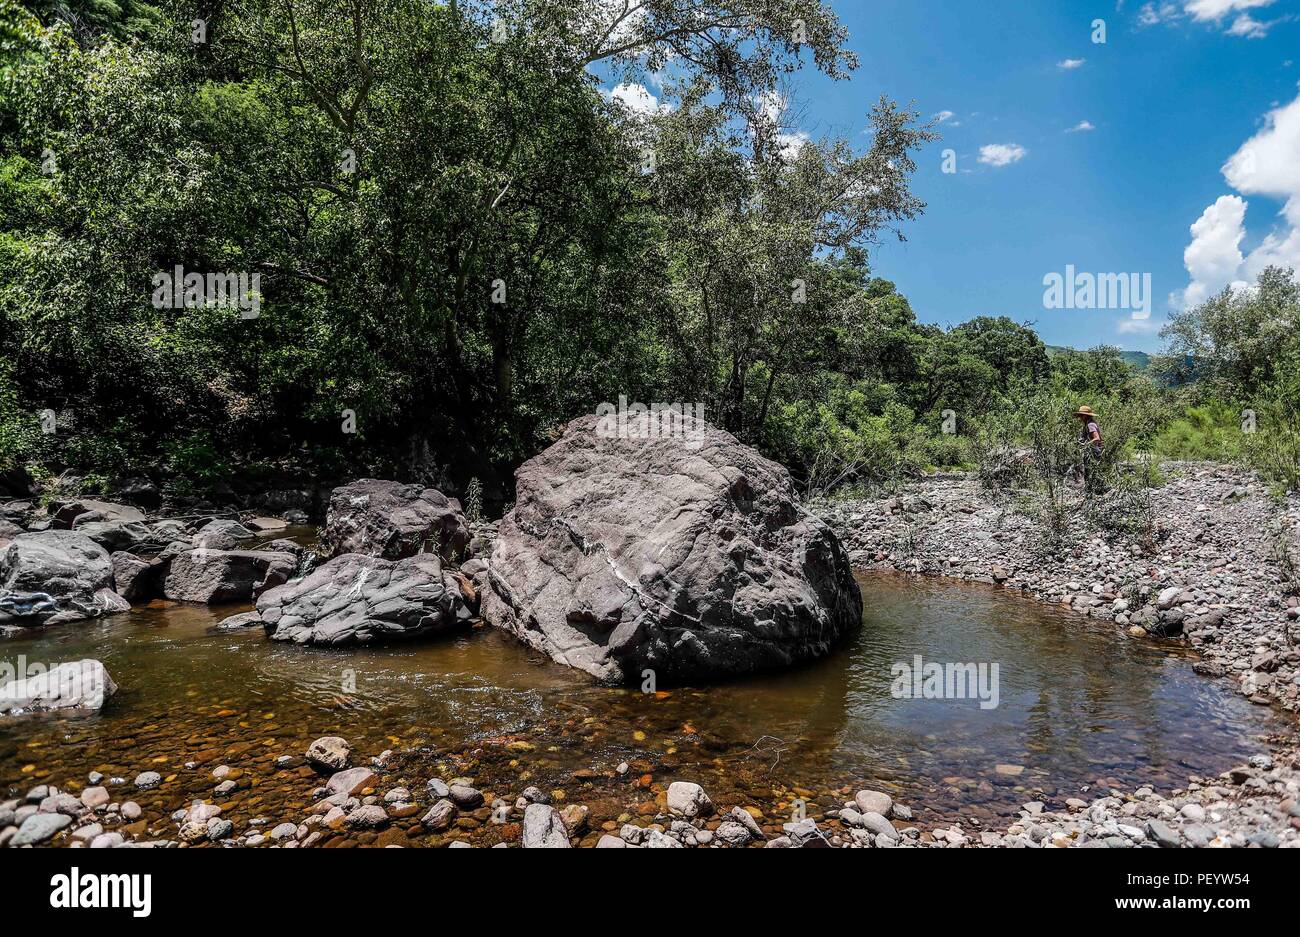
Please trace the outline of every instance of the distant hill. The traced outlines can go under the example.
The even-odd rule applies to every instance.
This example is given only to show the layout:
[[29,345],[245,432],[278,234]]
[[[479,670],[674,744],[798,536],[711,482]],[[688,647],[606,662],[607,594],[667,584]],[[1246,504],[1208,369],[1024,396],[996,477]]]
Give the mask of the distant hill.
[[[1120,354],[1123,360],[1138,370],[1145,370],[1150,366],[1151,355],[1143,351],[1121,350]],[[1077,350],[1064,346],[1046,345],[1048,357],[1067,351]]]

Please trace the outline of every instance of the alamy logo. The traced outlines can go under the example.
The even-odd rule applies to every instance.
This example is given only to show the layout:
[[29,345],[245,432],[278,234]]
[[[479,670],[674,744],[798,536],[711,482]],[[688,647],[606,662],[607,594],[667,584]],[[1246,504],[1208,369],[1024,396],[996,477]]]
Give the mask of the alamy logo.
[[186,272],[178,263],[171,272],[159,272],[152,277],[153,290],[152,305],[158,309],[192,308],[203,306],[214,306],[224,308],[238,308],[243,319],[256,319],[260,314],[261,297],[260,288],[260,273],[208,273]]
[[679,402],[646,404],[637,402],[629,403],[625,395],[620,395],[618,404],[600,403],[595,411],[597,417],[596,434],[603,438],[630,438],[635,439],[668,438],[695,439],[702,437],[705,408],[704,403],[684,404]]
[[131,874],[81,873],[74,865],[68,874],[55,874],[50,881],[51,886],[50,905],[54,909],[129,908],[135,918],[149,917],[151,911],[151,896],[152,878],[150,874]]
[[1067,265],[1064,274],[1052,272],[1043,277],[1042,283],[1046,288],[1043,295],[1044,309],[1132,309],[1132,319],[1148,319],[1151,313],[1152,293],[1151,273],[1077,273],[1073,265]]
[[978,699],[980,708],[985,710],[998,708],[1000,700],[999,677],[1000,668],[998,663],[947,663],[925,662],[921,655],[915,655],[910,666],[903,661],[891,665],[892,682],[890,692],[894,699]]

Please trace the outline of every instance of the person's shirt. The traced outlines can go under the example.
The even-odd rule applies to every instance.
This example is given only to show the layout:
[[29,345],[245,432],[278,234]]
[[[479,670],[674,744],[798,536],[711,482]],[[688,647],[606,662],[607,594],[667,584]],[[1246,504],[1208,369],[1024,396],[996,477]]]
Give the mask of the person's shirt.
[[1095,454],[1100,454],[1102,450],[1102,440],[1098,424],[1093,421],[1089,421],[1081,432],[1080,437],[1080,442],[1090,444]]

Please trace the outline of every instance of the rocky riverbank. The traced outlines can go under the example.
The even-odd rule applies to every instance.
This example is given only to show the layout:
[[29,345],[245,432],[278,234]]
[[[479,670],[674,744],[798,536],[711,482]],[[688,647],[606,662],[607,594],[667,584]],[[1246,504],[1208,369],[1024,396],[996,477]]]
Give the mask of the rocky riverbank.
[[[1300,604],[1292,577],[1300,556],[1300,497],[1276,498],[1251,472],[1213,464],[1178,463],[1160,467],[1166,482],[1150,492],[1151,528],[1130,536],[1083,525],[1056,551],[1044,550],[1041,527],[1021,508],[1020,492],[988,490],[972,476],[947,475],[921,479],[888,496],[813,505],[845,545],[855,566],[973,580],[1018,590],[1092,618],[1110,620],[1130,638],[1184,644],[1198,653],[1197,672],[1225,680],[1250,701],[1294,712],[1300,709],[1300,647],[1295,646]],[[997,832],[956,825],[929,835],[950,845],[991,846],[1300,846],[1300,775],[1294,729],[1273,753],[1261,752],[1216,779],[1190,778],[1187,787],[1167,793],[1150,790],[1085,792],[1057,807],[1027,801],[1018,821]]]
[[1180,463],[1163,466],[1167,483],[1151,491],[1153,528],[1151,539],[1081,527],[1063,549],[1044,553],[1039,526],[1018,509],[1018,493],[987,491],[971,476],[945,476],[917,481],[894,496],[816,505],[813,509],[836,531],[856,567],[888,569],[1000,584],[1092,618],[1111,620],[1134,635],[1184,643],[1199,653],[1198,672],[1230,680],[1239,693],[1260,704],[1273,704],[1294,712],[1300,708],[1300,598],[1290,593],[1279,555],[1285,540],[1277,530],[1290,531],[1291,563],[1300,563],[1300,497],[1277,501],[1251,473],[1224,466]]

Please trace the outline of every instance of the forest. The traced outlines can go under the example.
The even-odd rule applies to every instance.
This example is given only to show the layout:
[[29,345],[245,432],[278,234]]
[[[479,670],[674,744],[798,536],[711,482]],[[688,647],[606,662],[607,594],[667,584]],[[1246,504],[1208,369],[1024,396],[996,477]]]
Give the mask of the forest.
[[[917,152],[940,132],[913,104],[880,98],[862,116],[871,133],[859,140],[796,133],[783,79],[800,67],[843,79],[857,66],[835,12],[817,0],[647,1],[625,18],[581,0],[428,3],[423,0],[219,0],[180,2],[3,1],[0,29],[0,471],[93,494],[137,475],[195,497],[239,493],[293,478],[401,477],[510,504],[514,468],[550,444],[569,420],[619,398],[701,405],[710,420],[787,467],[810,494],[875,484],[937,468],[993,465],[1011,447],[1035,444],[1045,417],[1066,437],[1060,460],[1077,459],[1070,411],[1085,403],[1102,416],[1114,465],[1134,456],[1249,461],[1285,489],[1300,477],[1300,293],[1291,271],[1269,268],[1251,291],[1228,291],[1170,316],[1163,353],[1139,369],[1117,348],[1049,349],[1034,331],[1036,311],[976,309],[951,329],[923,323],[892,282],[872,272],[873,247],[900,237],[927,206],[911,191]],[[663,103],[650,111],[602,88],[602,80],[663,75]]]

